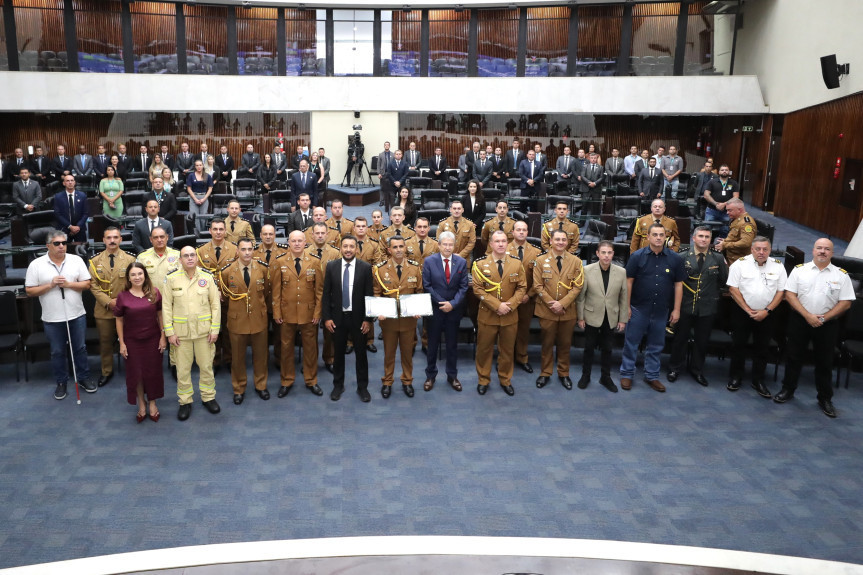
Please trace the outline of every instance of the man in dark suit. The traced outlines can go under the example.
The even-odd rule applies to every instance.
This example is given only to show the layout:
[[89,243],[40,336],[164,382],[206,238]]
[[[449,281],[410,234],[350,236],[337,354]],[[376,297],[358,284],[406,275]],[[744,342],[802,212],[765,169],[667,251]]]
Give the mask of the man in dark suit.
[[388,167],[394,160],[394,153],[390,150],[391,145],[388,141],[384,143],[384,150],[378,156],[377,168],[379,176],[381,190],[380,193],[385,207],[385,211],[389,212],[394,194],[392,187],[392,183],[388,178]]
[[577,165],[576,159],[571,156],[571,150],[570,146],[565,146],[564,149],[563,154],[557,158],[556,165],[557,175],[558,181],[566,182],[567,187],[569,187],[573,181],[577,181],[577,176],[580,175],[575,172]]
[[28,160],[24,156],[23,149],[19,147],[14,149],[14,156],[4,167],[3,173],[0,177],[7,177],[7,180],[14,180],[20,177],[20,170],[29,166]]
[[181,143],[181,151],[177,156],[175,160],[178,173],[178,180],[184,183],[189,175],[194,169],[194,155],[190,153],[188,143]]
[[[321,320],[326,330],[333,334],[334,349],[333,390],[329,397],[334,401],[338,401],[345,388],[345,352],[349,338],[356,342],[366,341],[366,335],[371,327],[371,322],[366,319],[365,297],[374,296],[372,270],[369,264],[355,257],[358,242],[354,236],[348,235],[341,240],[341,258],[331,261],[327,265],[324,276],[324,287],[321,306]],[[357,391],[363,402],[369,402],[371,397],[368,391],[368,364],[366,346],[355,346]]]
[[487,154],[487,158],[492,166],[492,171],[491,182],[501,182],[504,169],[504,156],[500,147],[496,147],[491,155]]
[[97,147],[97,153],[93,158],[93,170],[96,177],[97,181],[105,177],[106,169],[110,164],[110,155],[106,152],[104,144]]
[[168,246],[172,245],[174,235],[171,222],[159,216],[160,203],[155,199],[149,199],[145,207],[146,216],[136,222],[133,232],[133,244],[137,252],[140,253],[152,247],[150,237],[152,230],[156,227],[161,227],[168,233]]
[[288,218],[286,225],[286,236],[289,236],[292,231],[300,231],[305,232],[307,228],[313,224],[313,214],[311,206],[311,196],[306,192],[301,192],[297,198],[296,210],[292,212]]
[[471,149],[466,152],[465,157],[465,161],[467,168],[467,178],[469,179],[476,178],[473,171],[474,164],[479,161],[481,143],[475,140],[472,145]]
[[73,162],[73,174],[77,176],[88,176],[93,175],[94,172],[93,157],[86,152],[86,146],[82,145],[79,148],[79,154],[74,157]]
[[176,169],[175,158],[169,151],[169,147],[166,145],[162,145],[160,148],[162,162],[173,171],[177,170]]
[[133,170],[140,172],[147,172],[152,164],[153,158],[152,154],[150,154],[146,145],[141,145],[139,149],[139,154],[136,155],[133,161]]
[[119,162],[118,163],[118,172],[121,174],[128,174],[134,170],[134,164],[131,156],[127,154],[127,148],[125,144],[119,144],[117,154]]
[[50,160],[45,156],[43,154],[43,150],[41,146],[35,146],[34,154],[30,159],[29,165],[32,179],[42,185],[46,185],[50,182],[51,164]]
[[524,152],[520,148],[520,143],[518,140],[514,140],[512,144],[512,149],[507,151],[504,160],[504,176],[507,178],[513,178],[518,177],[518,169],[521,163],[525,158]]
[[387,176],[389,182],[392,186],[393,192],[393,197],[388,198],[387,204],[391,206],[394,202],[394,198],[402,187],[406,185],[409,167],[407,162],[403,159],[402,150],[396,150],[393,161],[388,165]]
[[147,195],[145,201],[156,200],[159,205],[158,215],[171,223],[178,211],[176,196],[172,192],[164,191],[164,180],[159,176],[153,177],[152,189]]
[[69,241],[76,242],[86,242],[86,224],[88,217],[86,193],[75,190],[76,181],[73,175],[68,174],[62,177],[63,190],[55,194],[53,203],[55,222],[55,228],[67,234]]
[[605,170],[609,185],[617,184],[628,180],[628,175],[624,169],[624,160],[619,157],[619,148],[612,148],[611,156],[606,161],[605,166]]
[[73,167],[73,159],[66,155],[65,146],[61,145],[57,145],[57,156],[51,161],[51,171],[55,180],[62,182],[65,175],[71,175]]
[[636,180],[636,187],[640,196],[652,199],[659,197],[662,191],[663,179],[661,172],[656,165],[656,159],[652,157],[648,160],[648,168],[641,170]]
[[290,165],[292,169],[299,170],[300,163],[303,159],[307,157],[304,151],[303,145],[298,145],[296,149],[296,154],[292,155],[290,161]]
[[0,182],[8,182],[11,178],[10,171],[10,167],[9,163],[5,161],[0,158]]
[[486,187],[490,182],[492,175],[492,163],[486,158],[486,153],[483,149],[479,154],[479,157],[474,164],[473,169],[474,178],[479,182],[481,188]]
[[230,193],[230,187],[232,179],[232,172],[234,168],[234,161],[228,152],[227,146],[223,145],[220,148],[220,152],[214,160],[217,169],[218,181],[227,183],[228,189],[228,193]]
[[199,153],[194,156],[194,161],[201,160],[204,166],[208,165],[207,164],[207,159],[209,155],[210,155],[208,151],[208,147],[206,143],[200,143],[200,149]]
[[535,161],[540,164],[544,173],[547,169],[548,163],[548,159],[547,154],[542,152],[542,145],[539,143],[535,143],[534,146]]
[[417,149],[416,142],[409,142],[409,149],[405,155],[404,154],[404,159],[408,165],[410,170],[419,170],[422,160],[421,153]]
[[241,166],[237,174],[237,178],[257,178],[257,171],[260,165],[261,161],[260,155],[254,151],[254,147],[251,143],[246,146],[246,151],[243,155],[241,161]]
[[31,179],[28,167],[25,166],[20,169],[19,174],[20,180],[13,183],[13,201],[15,202],[18,214],[21,215],[37,210],[42,201],[42,194],[40,185]]
[[594,153],[590,153],[588,162],[584,167],[580,175],[581,177],[580,186],[582,198],[584,202],[583,213],[597,214],[600,213],[600,206],[602,185],[605,179],[604,169],[598,162],[598,156]]
[[435,154],[429,160],[429,167],[431,171],[431,178],[434,180],[439,180],[443,182],[447,182],[447,171],[448,165],[446,159],[442,154],[442,150],[439,146],[435,148]]
[[527,159],[522,161],[518,168],[518,174],[521,179],[520,189],[522,197],[537,197],[540,187],[544,179],[544,171],[541,165],[535,161],[535,154],[533,150],[527,151]]
[[308,161],[304,159],[299,163],[299,171],[291,175],[291,203],[293,207],[297,207],[300,194],[305,193],[310,197],[312,206],[317,206],[317,177],[312,173],[308,173],[309,165]]
[[271,156],[271,161],[272,165],[276,170],[276,181],[287,181],[287,157],[280,146],[276,145],[273,149]]
[[330,158],[325,155],[325,149],[321,147],[318,151],[319,157],[319,162],[325,173],[324,184],[326,187],[330,180],[330,173],[331,165]]
[[437,358],[441,334],[445,332],[446,346],[446,367],[447,381],[457,391],[462,391],[462,386],[457,377],[457,352],[458,328],[465,309],[465,297],[469,287],[469,276],[466,260],[453,252],[455,247],[455,235],[448,230],[439,234],[439,252],[425,258],[422,273],[424,291],[431,295],[433,314],[429,321],[427,355],[426,378],[423,388],[427,392],[433,388],[438,371]]

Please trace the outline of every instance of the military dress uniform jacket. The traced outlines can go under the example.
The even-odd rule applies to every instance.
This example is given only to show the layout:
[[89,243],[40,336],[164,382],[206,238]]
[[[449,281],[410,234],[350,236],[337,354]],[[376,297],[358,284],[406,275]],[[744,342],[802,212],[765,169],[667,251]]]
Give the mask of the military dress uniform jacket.
[[[568,321],[577,319],[577,311],[576,300],[584,285],[584,271],[581,259],[565,251],[561,258],[562,270],[558,270],[556,257],[553,252],[548,252],[539,256],[533,271],[534,288],[538,297],[537,305],[534,312],[537,317],[558,321]],[[549,306],[552,301],[558,301],[565,309],[564,314],[558,315],[551,311]]]
[[[341,241],[341,237],[339,233],[336,229],[328,227],[325,243],[335,249],[340,248]],[[313,225],[311,225],[304,231],[307,245],[311,246],[315,244],[313,230]]]
[[[498,273],[497,262],[493,254],[476,259],[472,268],[473,292],[480,301],[477,320],[478,324],[498,325],[502,326],[518,323],[518,315],[516,311],[527,291],[527,283],[522,263],[518,258],[507,255],[503,257],[503,276]],[[497,314],[497,310],[504,301],[511,307],[510,313],[502,316]]]
[[166,246],[165,253],[160,257],[152,247],[148,249],[138,255],[137,260],[145,266],[152,283],[164,296],[166,277],[181,267],[180,254],[178,250]]
[[[481,239],[485,247],[486,245],[486,254],[491,253],[490,238],[493,233],[501,230],[501,220],[496,216],[486,219],[483,225],[481,232]],[[508,243],[513,242],[513,236],[512,232],[516,221],[508,217],[504,219],[502,231],[506,232]]]
[[324,280],[323,269],[319,258],[304,251],[300,260],[300,273],[296,272],[296,263],[293,254],[289,252],[278,257],[271,267],[271,275],[273,318],[289,324],[310,324],[313,320],[321,318],[321,304]]
[[[110,301],[117,298],[118,294],[125,289],[125,285],[127,268],[135,261],[135,257],[119,249],[114,257],[114,266],[111,268],[109,255],[105,250],[90,259],[89,266],[92,279],[90,289],[96,300],[96,305],[94,309],[94,318],[99,319],[114,319],[113,311],[108,306]],[[154,287],[161,288],[154,283]]]
[[454,252],[469,262],[476,242],[476,233],[475,226],[473,222],[463,217],[459,219],[458,226],[458,230],[456,230],[455,221],[453,217],[449,217],[439,223],[436,237],[439,238],[442,232],[448,231],[453,232],[456,238]]
[[227,329],[230,334],[255,334],[268,329],[267,302],[270,296],[269,292],[268,267],[266,263],[253,259],[249,264],[250,284],[246,286],[244,278],[243,264],[238,258],[220,270],[220,284],[227,301]]
[[[639,218],[634,225],[633,234],[630,249],[630,254],[638,250],[649,245],[648,235],[649,229],[656,221],[652,214],[648,214]],[[660,222],[666,230],[666,246],[676,252],[678,251],[681,243],[677,225],[675,219],[662,215]]]
[[276,258],[284,253],[288,252],[289,248],[286,244],[282,244],[274,243],[270,250],[270,256],[268,262],[267,253],[267,248],[263,243],[259,243],[253,253],[253,258],[258,259],[270,266]]
[[422,250],[420,250],[420,238],[415,236],[406,242],[406,256],[409,258],[419,262],[420,266],[424,263],[425,259],[429,256],[439,252],[439,245],[437,241],[429,237],[424,238],[423,240]]
[[[305,249],[304,253],[319,258],[319,264],[322,270],[325,270],[328,262],[340,258],[341,254],[339,250],[327,244],[320,248],[316,244],[312,243]],[[320,249],[320,256],[318,254],[318,250]]]
[[[415,261],[405,258],[401,262],[401,279],[398,275],[397,263],[392,259],[385,260],[373,267],[373,274],[374,278],[373,285],[375,297],[388,297],[397,298],[403,295],[422,293],[423,289],[421,266]],[[415,329],[416,321],[413,317],[401,318],[396,319],[386,319],[382,326],[397,325],[402,328],[402,323],[409,324]]]
[[168,275],[163,293],[162,309],[164,330],[167,337],[175,335],[182,339],[197,339],[212,335],[218,335],[220,330],[221,312],[220,296],[216,278],[205,270],[197,268],[191,279],[183,268]]
[[218,271],[237,257],[238,250],[236,245],[226,240],[220,246],[220,257],[216,258],[216,249],[212,241],[201,246],[196,250],[198,257],[198,266],[207,270],[214,274],[218,273]]
[[415,237],[415,233],[412,227],[404,225],[398,228],[392,225],[385,228],[380,234],[378,238],[378,252],[376,257],[376,261],[379,262],[389,259],[389,257],[387,242],[390,237],[401,236],[406,242]]
[[343,238],[348,235],[353,235],[353,230],[354,224],[352,220],[343,217],[338,221],[331,217],[326,222],[329,228],[335,229],[340,232],[340,237]]
[[722,246],[728,265],[732,264],[738,259],[751,253],[751,245],[753,240],[757,234],[757,226],[754,221],[745,211],[744,213],[730,223],[728,235],[724,240]]
[[236,221],[229,218],[225,219],[226,232],[225,236],[225,240],[235,244],[242,238],[246,238],[254,240],[254,234],[250,223],[241,217],[238,217]]
[[389,227],[385,225],[381,225],[380,227],[376,227],[373,225],[369,225],[367,235],[373,239],[380,241],[380,234]]
[[[538,259],[541,254],[540,250],[525,240],[522,251],[523,255],[521,259],[522,265],[525,271],[525,275],[527,284],[527,296],[531,298],[536,295],[536,288],[534,284],[533,271]],[[507,254],[515,257],[519,256],[518,250],[519,246],[512,241],[507,248]]]
[[728,276],[728,268],[722,255],[710,248],[705,255],[704,261],[700,274],[698,270],[698,257],[694,250],[681,255],[684,259],[684,264],[687,276],[683,283],[683,291],[681,309],[681,313],[696,316],[707,316],[716,314],[721,290],[726,284]]
[[[563,230],[566,232],[569,239],[569,244],[566,250],[575,256],[578,252],[580,237],[580,231],[578,225],[567,217],[563,222]],[[542,225],[541,240],[542,249],[546,251],[551,251],[551,236],[555,230],[560,229],[560,222],[556,217]]]

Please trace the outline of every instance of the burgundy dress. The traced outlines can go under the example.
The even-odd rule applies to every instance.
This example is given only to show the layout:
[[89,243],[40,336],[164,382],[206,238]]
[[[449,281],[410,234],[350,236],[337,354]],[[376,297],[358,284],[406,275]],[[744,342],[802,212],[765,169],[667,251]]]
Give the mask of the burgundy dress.
[[147,400],[154,400],[164,397],[163,361],[161,353],[158,348],[161,332],[158,321],[158,316],[161,312],[162,303],[161,296],[155,287],[157,296],[153,304],[145,297],[139,298],[124,290],[118,295],[114,313],[115,317],[124,317],[124,341],[127,347],[126,372],[127,402],[134,406],[137,402],[137,384],[142,383]]

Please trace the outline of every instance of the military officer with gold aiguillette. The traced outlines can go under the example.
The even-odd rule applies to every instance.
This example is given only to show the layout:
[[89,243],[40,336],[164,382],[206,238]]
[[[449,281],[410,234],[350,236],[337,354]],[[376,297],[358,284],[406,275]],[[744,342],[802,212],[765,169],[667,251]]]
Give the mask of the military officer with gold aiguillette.
[[[223,218],[214,218],[210,223],[211,241],[197,248],[198,266],[206,270],[216,277],[221,269],[237,257],[237,248],[235,244],[226,240],[226,224]],[[215,347],[221,357],[217,359],[215,354],[213,360],[215,369],[222,365],[229,366],[232,356],[230,346],[230,339],[226,330],[222,330]],[[222,305],[222,315],[219,323],[224,326],[227,322],[227,305]]]
[[497,343],[498,354],[497,369],[500,383],[505,393],[510,396],[514,395],[514,389],[511,384],[514,348],[518,325],[517,309],[527,291],[527,282],[521,260],[507,254],[507,235],[499,230],[491,235],[492,253],[477,259],[472,265],[473,291],[479,301],[476,355],[476,366],[478,377],[477,391],[481,396],[487,392],[490,381],[494,347]]
[[673,251],[678,252],[681,243],[678,228],[675,220],[665,215],[666,208],[665,203],[662,199],[656,198],[651,203],[651,214],[647,214],[639,218],[634,225],[633,234],[631,242],[630,251],[632,253],[649,245],[648,232],[651,225],[658,223],[662,225],[666,231],[666,245]]
[[[97,385],[101,387],[109,383],[113,375],[113,362],[115,342],[117,341],[116,322],[113,312],[118,294],[125,289],[127,267],[136,261],[133,256],[119,249],[121,235],[117,227],[112,226],[105,229],[103,240],[106,249],[89,260],[89,265],[92,278],[90,289],[96,300],[94,315],[100,340],[101,374]],[[162,287],[155,284],[154,287]]]
[[577,321],[577,312],[576,299],[584,284],[584,272],[581,260],[565,250],[570,240],[566,232],[558,229],[553,231],[551,237],[551,251],[540,255],[533,271],[533,281],[537,296],[535,314],[539,319],[542,336],[542,356],[541,373],[536,382],[538,389],[545,386],[553,372],[553,354],[556,347],[558,377],[565,389],[572,390],[572,382],[569,375],[571,342],[574,328]]
[[[412,359],[417,323],[416,317],[383,318],[379,318],[383,335],[384,355],[384,370],[381,393],[384,400],[390,397],[394,376],[395,348],[399,349],[402,369],[401,380],[404,393],[409,397],[414,397],[412,369],[413,365]],[[374,283],[374,296],[379,297],[389,297],[398,299],[402,295],[421,293],[423,289],[421,270],[418,263],[405,257],[405,240],[399,236],[393,236],[387,241],[390,258],[373,267]]]
[[238,242],[238,258],[220,270],[219,278],[222,291],[227,301],[227,327],[232,351],[231,374],[234,395],[233,399],[235,406],[243,403],[248,377],[246,366],[246,350],[250,344],[252,349],[254,386],[257,394],[262,400],[268,400],[270,396],[267,387],[268,331],[267,300],[269,296],[268,267],[265,262],[253,258],[254,240],[243,237]]
[[541,246],[543,250],[548,251],[551,249],[551,233],[555,230],[561,230],[565,231],[569,240],[567,250],[571,254],[577,254],[580,240],[580,233],[578,225],[573,221],[568,218],[569,212],[569,203],[562,201],[558,201],[555,206],[555,217],[549,221],[543,224],[541,235]]

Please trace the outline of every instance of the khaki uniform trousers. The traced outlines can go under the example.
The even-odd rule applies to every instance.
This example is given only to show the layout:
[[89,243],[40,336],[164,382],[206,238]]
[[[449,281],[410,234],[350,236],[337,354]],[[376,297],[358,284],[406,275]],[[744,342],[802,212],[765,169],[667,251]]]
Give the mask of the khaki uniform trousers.
[[318,357],[317,331],[318,326],[312,323],[298,324],[282,323],[281,328],[281,357],[280,362],[281,386],[292,387],[296,377],[295,366],[295,346],[296,334],[299,329],[302,343],[303,376],[306,387],[312,387],[317,385]]
[[527,303],[520,304],[516,311],[518,314],[518,323],[517,336],[515,346],[515,361],[522,363],[528,363],[528,346],[530,325],[533,317],[536,303],[535,298],[531,297]]
[[570,376],[570,354],[573,332],[577,319],[558,321],[543,318],[539,318],[542,336],[541,367],[541,376],[551,376],[554,370],[553,359],[554,348],[556,347],[557,357],[557,372],[559,377]]
[[400,351],[402,373],[400,378],[402,385],[412,385],[413,353],[415,343],[417,320],[413,318],[401,318],[399,319],[386,319],[381,321],[381,330],[383,334],[384,356],[384,375],[381,382],[385,386],[392,386],[394,379],[395,360],[396,348],[398,347]]
[[101,368],[101,375],[106,376],[112,373],[114,366],[113,362],[115,346],[118,341],[115,318],[105,319],[95,318],[96,325],[99,336],[100,346]]
[[481,324],[477,331],[476,366],[479,385],[486,386],[490,383],[491,369],[494,347],[496,343],[498,350],[497,371],[501,386],[510,386],[513,372],[513,356],[518,327],[517,322],[505,326],[485,324]]
[[181,339],[176,353],[178,382],[177,389],[180,404],[190,404],[193,400],[193,385],[191,377],[191,368],[193,363],[197,364],[200,372],[198,386],[202,401],[206,402],[215,399],[215,382],[212,364],[215,353],[215,344],[208,343],[207,336],[194,339]]
[[267,329],[257,333],[249,334],[229,334],[232,353],[231,373],[233,389],[235,394],[244,394],[246,389],[248,376],[246,366],[246,349],[250,344],[252,349],[254,387],[258,390],[265,390],[267,386],[268,334]]

